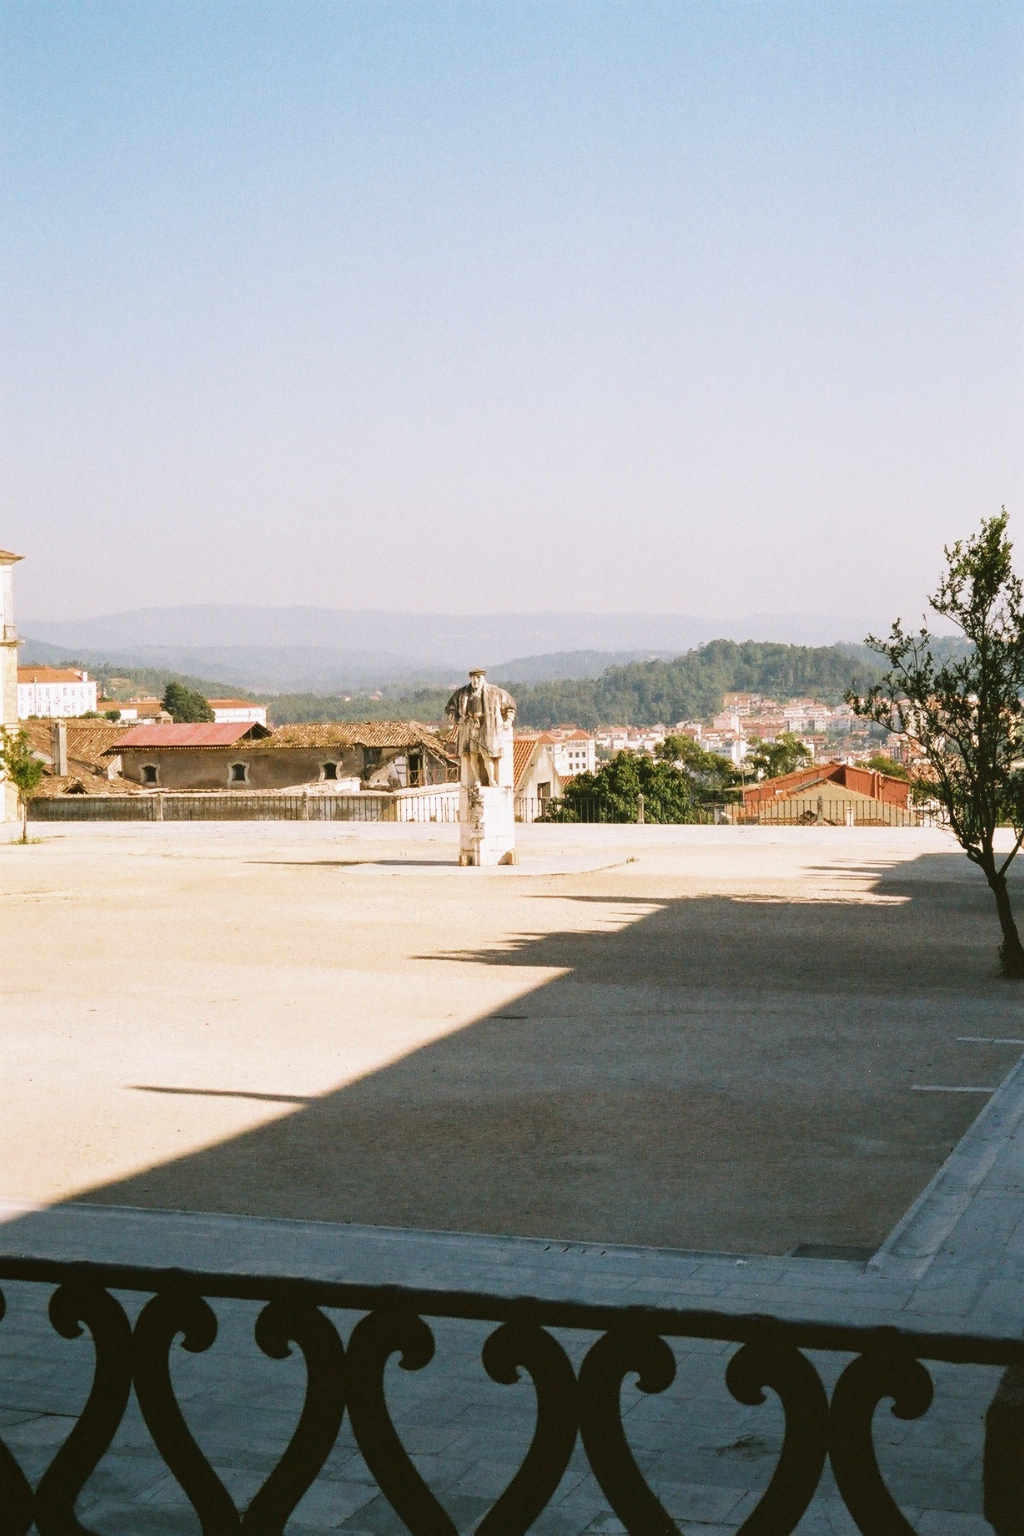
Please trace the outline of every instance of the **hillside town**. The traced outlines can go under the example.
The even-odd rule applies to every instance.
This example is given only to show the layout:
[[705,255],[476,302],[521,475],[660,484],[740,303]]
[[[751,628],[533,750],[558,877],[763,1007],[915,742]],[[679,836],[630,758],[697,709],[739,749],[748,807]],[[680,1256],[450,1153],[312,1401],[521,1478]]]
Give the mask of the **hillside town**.
[[[357,723],[312,721],[274,725],[272,700],[208,697],[172,683],[163,697],[132,695],[130,678],[117,678],[119,698],[106,697],[85,668],[18,664],[12,571],[18,556],[4,553],[4,697],[42,771],[32,792],[33,815],[60,815],[58,802],[69,796],[124,797],[175,794],[295,794],[364,798],[367,814],[373,797],[392,796],[391,808],[400,819],[457,820],[459,767],[450,723],[399,719]],[[880,747],[845,704],[829,705],[809,697],[780,700],[759,693],[731,691],[712,718],[646,726],[606,726],[588,732],[569,723],[546,730],[516,729],[513,736],[512,779],[517,820],[544,820],[556,814],[612,814],[584,803],[581,794],[595,800],[605,792],[599,774],[626,754],[645,761],[666,760],[681,740],[722,761],[723,773],[704,801],[720,800],[718,819],[785,814],[804,821],[864,818],[864,804],[912,811],[907,780],[857,766],[876,758]],[[781,743],[795,757],[765,783],[766,769],[752,767],[757,749]],[[174,713],[175,688],[192,703],[191,713]],[[886,744],[894,764],[902,749],[897,737]],[[628,814],[643,816],[643,793]]]

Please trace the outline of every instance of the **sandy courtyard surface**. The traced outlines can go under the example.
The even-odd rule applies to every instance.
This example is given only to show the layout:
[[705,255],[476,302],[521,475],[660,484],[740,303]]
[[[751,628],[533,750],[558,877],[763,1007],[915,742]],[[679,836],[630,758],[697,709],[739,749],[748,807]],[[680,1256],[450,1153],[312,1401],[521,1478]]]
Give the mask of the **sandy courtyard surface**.
[[267,824],[39,826],[30,846],[0,845],[0,1058],[4,1096],[1,1197],[43,1203],[71,1200],[778,1254],[809,1244],[873,1248],[883,1239],[987,1100],[985,1093],[933,1090],[994,1088],[1022,1053],[1024,991],[997,977],[995,913],[983,881],[942,833],[915,830],[539,827],[521,829],[521,868],[479,871],[456,868],[457,828]]

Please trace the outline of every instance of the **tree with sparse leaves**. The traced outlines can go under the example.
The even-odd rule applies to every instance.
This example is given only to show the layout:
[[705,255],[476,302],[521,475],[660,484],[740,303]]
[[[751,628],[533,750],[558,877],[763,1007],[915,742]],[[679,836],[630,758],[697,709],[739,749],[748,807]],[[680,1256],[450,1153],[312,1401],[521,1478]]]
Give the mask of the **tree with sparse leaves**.
[[754,740],[744,762],[744,767],[753,773],[758,780],[777,778],[809,764],[812,760],[812,753],[793,732],[783,732],[773,742]]
[[720,801],[734,796],[740,777],[729,758],[705,748],[692,738],[670,733],[655,749],[655,757],[672,765],[683,772],[689,780],[698,799],[704,802]]
[[162,702],[163,709],[170,714],[175,723],[213,722],[214,714],[207,700],[201,693],[189,689],[179,682],[173,681],[167,683]]
[[[981,869],[994,896],[1002,935],[999,954],[1004,976],[1024,980],[1024,951],[1012,911],[1006,873],[1024,840],[1024,590],[1011,565],[1012,546],[1007,534],[1008,516],[1004,507],[999,515],[982,521],[979,533],[944,550],[947,568],[929,604],[936,613],[958,626],[968,643],[963,654],[939,661],[935,655],[934,638],[925,625],[916,633],[906,632],[897,619],[886,641],[871,636],[866,643],[890,664],[886,676],[863,696],[846,696],[857,714],[906,735],[927,762],[930,792],[945,810],[953,832],[969,859]],[[1011,847],[997,853],[994,845],[998,827],[1012,828]]]
[[883,753],[876,753],[863,761],[860,766],[872,771],[909,781],[911,776],[906,766],[901,762]]
[[33,790],[38,786],[44,771],[44,764],[34,753],[28,735],[24,730],[12,731],[0,727],[0,773],[15,786],[22,815],[22,842],[27,844],[27,801]]

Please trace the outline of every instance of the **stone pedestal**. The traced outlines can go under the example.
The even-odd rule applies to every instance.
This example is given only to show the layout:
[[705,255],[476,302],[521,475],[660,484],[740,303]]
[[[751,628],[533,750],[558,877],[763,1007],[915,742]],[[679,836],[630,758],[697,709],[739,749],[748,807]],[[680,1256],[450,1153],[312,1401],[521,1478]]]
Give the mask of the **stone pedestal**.
[[519,864],[515,841],[512,735],[510,731],[499,764],[497,786],[484,786],[467,783],[468,765],[464,759],[460,794],[460,864],[466,866],[483,866],[503,864]]
[[460,795],[460,865],[478,867],[503,864],[518,864],[518,856],[515,846],[514,797],[512,788],[507,786],[463,786]]

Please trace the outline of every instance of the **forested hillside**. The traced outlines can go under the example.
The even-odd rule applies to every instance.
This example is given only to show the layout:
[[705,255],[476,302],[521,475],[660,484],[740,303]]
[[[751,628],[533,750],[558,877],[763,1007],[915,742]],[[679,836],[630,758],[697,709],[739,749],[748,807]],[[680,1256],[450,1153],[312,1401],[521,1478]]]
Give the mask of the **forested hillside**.
[[[829,647],[813,648],[770,643],[718,640],[669,661],[653,661],[609,668],[600,678],[543,683],[532,686],[505,684],[517,699],[519,725],[545,727],[568,721],[590,729],[609,724],[643,725],[705,718],[719,711],[726,691],[753,691],[781,700],[809,695],[823,702],[838,703],[850,685],[868,686],[881,672],[859,648]],[[426,721],[439,719],[448,695],[446,690],[424,689],[410,694],[344,700],[310,695],[279,696],[270,702],[274,721],[325,719],[417,718]]]
[[[806,647],[772,643],[717,640],[670,660],[654,660],[607,668],[601,677],[524,685],[511,681],[504,683],[517,699],[519,725],[542,728],[569,721],[588,729],[611,724],[641,725],[707,718],[719,710],[726,691],[752,691],[781,700],[806,695],[827,703],[837,703],[851,684],[866,687],[882,674],[868,651],[855,646]],[[349,721],[409,717],[428,722],[440,720],[451,689],[427,687],[412,691],[345,697],[317,694],[256,695],[226,683],[214,683],[161,670],[98,665],[92,671],[106,693],[123,698],[140,691],[161,694],[167,681],[179,681],[210,696],[258,697],[267,703],[274,723],[327,720]],[[954,650],[957,642],[939,641],[936,651]]]
[[838,703],[851,683],[874,681],[881,671],[850,650],[838,647],[812,648],[760,642],[717,640],[670,661],[653,661],[609,669],[595,681],[540,684],[519,696],[521,722],[542,727],[569,719],[587,728],[609,723],[634,724],[672,723],[684,719],[703,719],[719,711],[726,691],[749,691],[780,699],[807,695],[827,703]]

